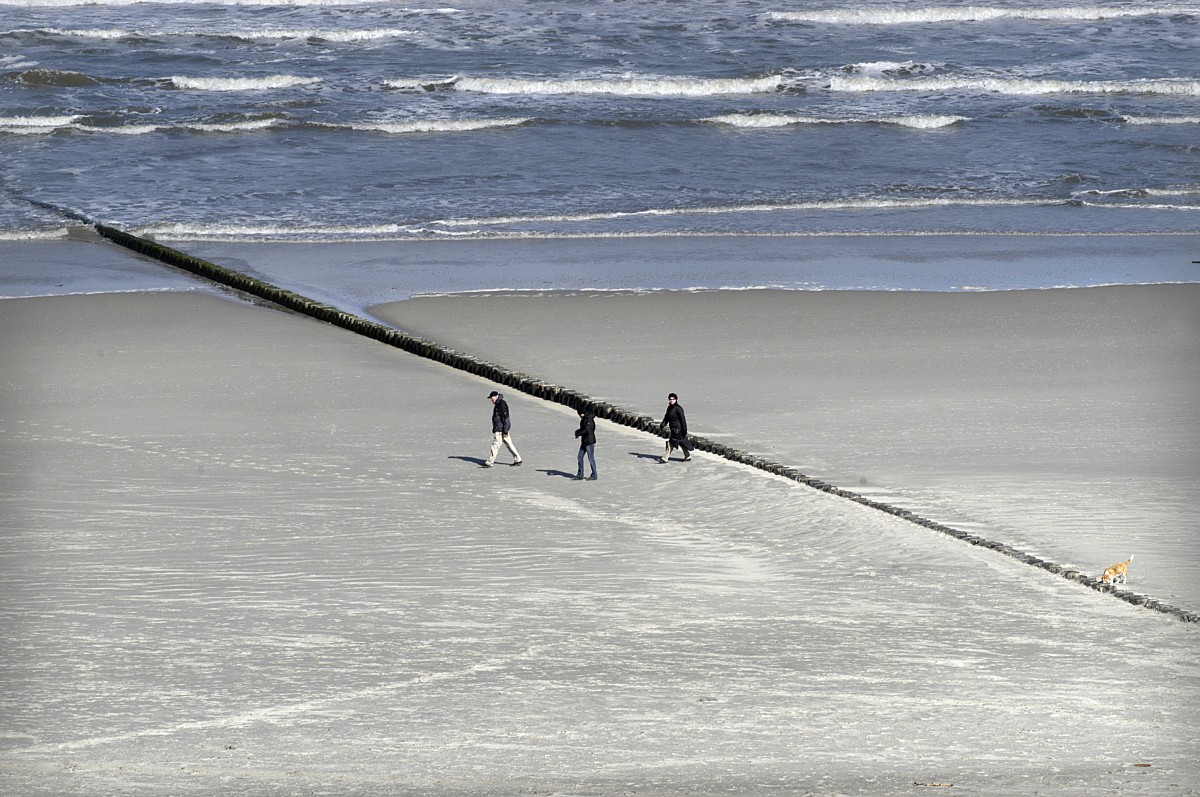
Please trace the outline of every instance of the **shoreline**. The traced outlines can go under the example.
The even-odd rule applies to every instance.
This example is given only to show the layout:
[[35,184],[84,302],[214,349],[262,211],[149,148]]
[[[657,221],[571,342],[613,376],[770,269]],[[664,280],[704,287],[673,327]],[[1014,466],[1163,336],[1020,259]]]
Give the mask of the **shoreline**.
[[[955,233],[941,236],[813,236],[800,239],[685,236],[620,239],[468,239],[395,242],[265,243],[163,242],[168,246],[352,312],[363,313],[371,306],[417,296],[510,291],[730,291],[762,289],[808,291],[838,290],[955,293],[1200,282],[1200,266],[1188,239],[1200,234],[1059,236],[1060,246],[1048,251],[1025,237],[1008,234],[968,235]],[[198,285],[190,277],[109,244],[89,230],[78,229],[67,240],[0,242],[6,266],[0,273],[0,294],[9,297],[123,290],[186,289]]]

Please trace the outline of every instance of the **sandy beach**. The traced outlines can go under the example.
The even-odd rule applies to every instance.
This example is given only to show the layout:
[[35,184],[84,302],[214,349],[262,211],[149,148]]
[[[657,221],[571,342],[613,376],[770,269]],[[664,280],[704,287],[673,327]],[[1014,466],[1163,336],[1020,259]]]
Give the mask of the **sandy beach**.
[[748,449],[837,484],[1091,573],[1137,553],[1139,589],[1186,606],[1200,606],[1200,557],[1191,554],[1200,512],[1200,284],[976,293],[802,291],[498,294],[422,297],[373,309],[374,314],[403,329],[660,418],[670,390],[679,393],[694,433]]
[[[10,794],[529,794],[1196,795],[1200,684],[1196,628],[886,515],[711,456],[659,465],[660,439],[599,422],[599,482],[575,482],[574,412],[510,392],[522,467],[479,468],[489,440],[489,383],[310,320],[207,291],[0,299],[3,636],[0,653],[0,791]],[[763,452],[851,487],[926,508],[1091,571],[1136,552],[1129,587],[1196,608],[1197,285],[974,294],[709,293],[430,296],[374,310],[399,326],[646,413],[659,413],[669,389],[680,394],[695,433]]]

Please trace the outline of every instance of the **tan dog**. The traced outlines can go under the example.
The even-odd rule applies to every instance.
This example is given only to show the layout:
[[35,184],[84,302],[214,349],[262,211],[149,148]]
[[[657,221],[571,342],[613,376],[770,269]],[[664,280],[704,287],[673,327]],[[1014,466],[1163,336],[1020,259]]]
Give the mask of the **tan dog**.
[[1103,582],[1112,585],[1120,583],[1123,584],[1127,582],[1127,574],[1129,566],[1135,556],[1131,555],[1128,560],[1113,565],[1107,568],[1099,579]]

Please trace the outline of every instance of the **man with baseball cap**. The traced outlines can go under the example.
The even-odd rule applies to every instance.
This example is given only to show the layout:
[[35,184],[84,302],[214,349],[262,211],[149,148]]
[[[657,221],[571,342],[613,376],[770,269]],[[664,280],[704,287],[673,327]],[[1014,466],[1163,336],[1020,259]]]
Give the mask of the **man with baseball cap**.
[[489,456],[482,467],[488,468],[492,467],[502,444],[510,451],[514,458],[513,466],[518,466],[522,464],[523,460],[515,447],[510,434],[511,422],[509,408],[502,395],[494,390],[487,396],[493,404],[492,423],[493,440]]

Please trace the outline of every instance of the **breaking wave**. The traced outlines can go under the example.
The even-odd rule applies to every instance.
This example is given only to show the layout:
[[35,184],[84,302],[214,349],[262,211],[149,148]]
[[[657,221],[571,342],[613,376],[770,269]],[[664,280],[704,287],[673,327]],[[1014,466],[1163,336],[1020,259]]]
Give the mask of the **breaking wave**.
[[380,28],[355,30],[309,29],[211,30],[166,29],[160,30],[137,30],[100,28],[86,29],[41,28],[34,30],[14,30],[5,32],[11,34],[35,33],[50,36],[112,40],[127,38],[152,38],[180,36],[214,38],[230,38],[250,41],[271,40],[312,39],[330,42],[347,43],[381,40],[416,35],[417,31],[400,28]]
[[269,129],[280,124],[281,120],[274,118],[217,123],[165,124],[92,125],[79,121],[86,117],[76,115],[51,117],[0,117],[0,133],[17,134],[40,134],[51,133],[61,130],[75,130],[92,134],[143,135],[161,131],[175,130],[212,133],[225,133],[248,132]]
[[176,88],[209,91],[247,91],[281,89],[313,84],[321,82],[321,78],[308,78],[285,75],[277,75],[259,78],[195,78],[179,76],[172,76],[169,80]]
[[382,40],[416,35],[418,31],[398,28],[380,28],[376,29],[350,30],[263,30],[204,33],[205,36],[226,37],[248,40],[316,39],[329,42],[346,43]]
[[413,227],[399,224],[328,226],[303,226],[212,224],[162,223],[147,226],[137,230],[136,234],[155,238],[182,241],[229,240],[291,240],[295,239],[311,241],[332,240],[369,239],[393,236],[417,236],[421,231]]
[[888,7],[858,10],[840,10],[832,9],[802,12],[772,12],[762,15],[766,21],[862,25],[895,25],[952,22],[978,22],[1019,19],[1042,21],[1083,22],[1125,17],[1170,16],[1194,16],[1200,13],[1200,7],[1167,4],[1118,7],[1088,6],[1074,6],[1031,8],[987,6],[932,6],[917,8]]
[[55,240],[67,238],[70,234],[70,228],[60,226],[60,228],[37,230],[0,230],[0,241],[12,242]]
[[82,117],[78,115],[65,115],[61,116],[0,116],[0,129],[16,132],[24,131],[33,132],[46,132],[70,125]]
[[1177,125],[1200,124],[1200,116],[1160,117],[1145,117],[1130,115],[1123,115],[1122,118],[1125,123],[1133,125]]
[[764,114],[731,114],[706,118],[700,121],[727,125],[740,128],[765,129],[796,125],[879,124],[887,124],[919,129],[938,129],[962,122],[969,121],[968,117],[949,115],[916,115],[861,118],[819,118],[762,113]]
[[[5,32],[9,34],[38,33],[44,35],[68,37],[89,38],[108,40],[114,40],[139,35],[134,33],[118,29],[91,29],[69,30],[54,28],[43,28],[34,30],[14,30]],[[1,5],[4,0],[0,0]]]
[[835,76],[830,79],[831,91],[856,92],[882,92],[905,91],[939,92],[963,90],[990,92],[1011,95],[1041,95],[1083,93],[1159,94],[1163,95],[1190,96],[1200,95],[1200,80],[1188,79],[1131,80],[1117,81],[1079,81],[990,78],[921,77],[909,79],[889,79],[866,76]]
[[820,210],[875,210],[940,207],[1001,207],[1063,204],[1059,199],[966,199],[944,198],[904,199],[875,198],[856,200],[826,200],[683,208],[659,208],[642,210],[535,216],[509,216],[505,217],[438,220],[431,223],[449,227],[478,227],[533,223],[587,222],[653,216],[717,215],[789,211]]
[[640,97],[649,96],[708,96],[773,92],[785,86],[785,80],[777,75],[758,78],[709,79],[693,77],[601,79],[542,80],[507,78],[488,78],[460,77],[451,82],[452,87],[457,90],[489,94],[603,94]]
[[510,118],[441,120],[419,120],[400,122],[365,122],[345,124],[322,124],[318,126],[395,134],[446,132],[464,132],[496,128],[520,126],[534,120],[528,117],[514,117]]

